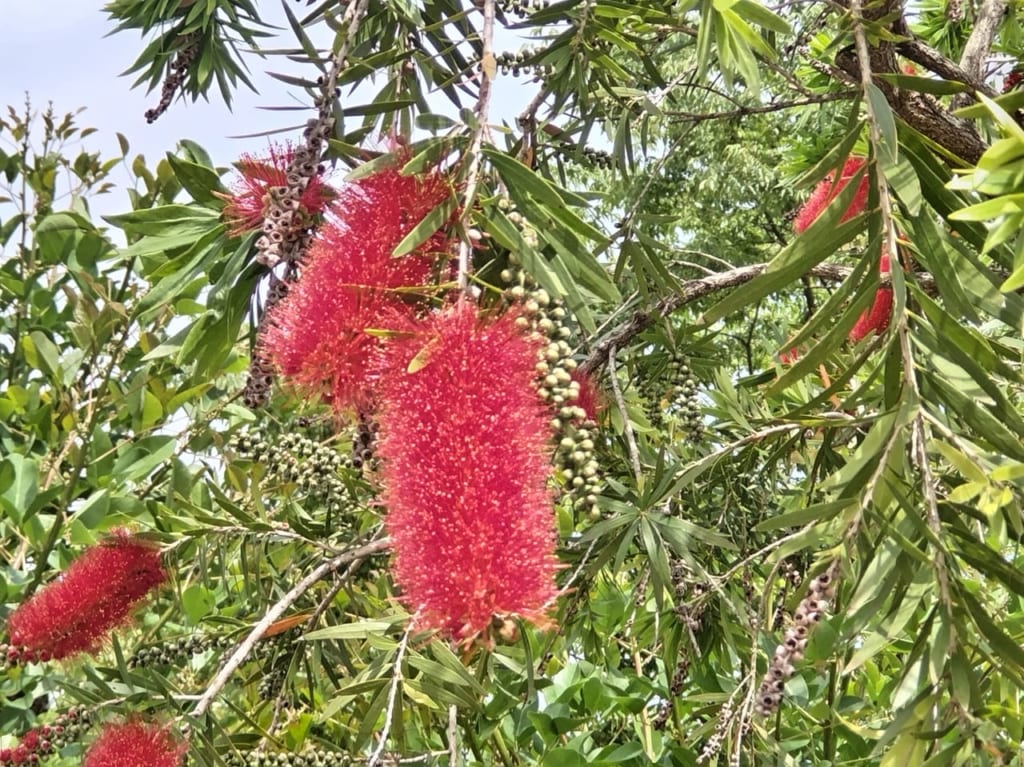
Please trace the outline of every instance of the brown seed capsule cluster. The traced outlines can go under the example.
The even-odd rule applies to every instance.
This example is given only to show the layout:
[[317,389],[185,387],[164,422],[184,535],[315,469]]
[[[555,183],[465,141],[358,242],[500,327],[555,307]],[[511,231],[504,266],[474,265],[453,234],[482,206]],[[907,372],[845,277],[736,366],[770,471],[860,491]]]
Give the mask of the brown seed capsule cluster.
[[653,728],[662,732],[666,727],[672,711],[673,701],[683,694],[690,667],[690,659],[685,656],[680,656],[669,685],[669,693],[666,699],[661,702],[658,712],[652,723]]
[[337,523],[351,517],[359,506],[340,474],[349,464],[331,447],[294,433],[268,440],[257,430],[235,433],[230,440],[231,447],[243,457],[266,466],[268,480],[284,483],[293,483],[309,502],[316,507],[325,509]]
[[715,730],[705,743],[697,760],[697,765],[710,763],[720,752],[733,715],[734,707],[732,699],[728,699],[723,705],[719,713]]
[[223,761],[229,767],[348,767],[352,762],[348,754],[341,752],[329,751],[321,749],[308,749],[299,753],[285,752],[274,753],[261,751],[233,752],[224,754]]
[[79,740],[91,725],[92,713],[83,707],[73,707],[58,715],[51,724],[39,726],[22,735],[17,745],[11,748],[0,749],[0,767],[13,767],[17,765],[33,765],[57,753],[66,746]]
[[[314,222],[306,212],[301,202],[302,197],[312,179],[324,171],[321,159],[335,124],[332,109],[332,90],[322,77],[318,82],[324,90],[317,102],[318,115],[308,121],[303,133],[304,143],[293,150],[286,174],[286,185],[269,187],[264,205],[266,211],[260,236],[256,243],[255,261],[271,269],[283,261],[287,266],[284,279],[271,282],[271,292],[277,289],[278,295],[267,300],[269,305],[280,301],[287,292],[288,282],[295,278],[295,271],[311,243],[315,233]],[[256,343],[243,396],[246,406],[255,409],[266,405],[275,372],[260,350],[264,323],[269,315],[265,310],[259,321]]]
[[838,559],[811,581],[808,593],[795,610],[792,623],[785,633],[782,643],[777,646],[765,677],[758,691],[756,709],[759,714],[766,716],[777,710],[781,702],[786,681],[795,673],[795,664],[802,660],[810,634],[830,609],[835,595],[835,586],[839,571]]
[[675,607],[674,611],[678,620],[692,632],[698,632],[702,627],[702,617],[706,608],[703,597],[707,590],[706,584],[697,582],[692,584],[688,578],[688,570],[681,559],[673,557],[670,561],[670,575],[673,586],[673,591]]
[[380,426],[371,416],[360,412],[355,432],[353,436],[351,462],[351,466],[357,470],[361,470],[365,467],[374,467],[375,447]]
[[296,263],[287,263],[282,278],[272,272],[269,277],[269,284],[266,300],[257,331],[257,342],[253,349],[246,384],[242,394],[244,405],[254,410],[264,406],[268,400],[276,375],[275,369],[260,347],[258,340],[271,309],[286,297],[290,283],[297,279],[298,270]]
[[184,37],[184,43],[171,64],[170,71],[163,82],[160,99],[156,107],[147,110],[144,114],[147,123],[152,124],[168,109],[175,96],[183,84],[190,68],[199,54],[200,32],[193,32]]

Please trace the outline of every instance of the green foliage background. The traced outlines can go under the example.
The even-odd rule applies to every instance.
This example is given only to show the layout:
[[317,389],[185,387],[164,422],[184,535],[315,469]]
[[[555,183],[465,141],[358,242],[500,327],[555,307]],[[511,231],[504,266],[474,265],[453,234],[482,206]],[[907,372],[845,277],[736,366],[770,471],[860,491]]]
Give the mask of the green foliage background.
[[[67,150],[88,134],[73,116],[13,108],[0,121],[0,509],[0,615],[9,612],[110,529],[129,525],[162,544],[174,583],[95,659],[7,668],[0,676],[0,734],[6,741],[78,704],[102,721],[135,712],[171,721],[190,738],[190,764],[300,763],[470,764],[1003,765],[1021,764],[1024,613],[1021,561],[1024,412],[1021,398],[1024,154],[1020,91],[996,98],[992,85],[1021,57],[1020,9],[989,0],[969,9],[927,2],[907,23],[902,5],[760,3],[753,0],[513,0],[329,0],[287,5],[292,47],[263,53],[305,63],[309,77],[280,76],[314,104],[337,51],[348,50],[330,106],[337,121],[324,162],[363,174],[381,134],[411,137],[411,169],[441,161],[475,194],[460,223],[488,236],[474,258],[483,289],[512,257],[577,317],[579,361],[597,374],[610,404],[596,445],[606,483],[594,515],[558,506],[563,594],[550,632],[523,625],[509,642],[470,650],[406,631],[408,616],[394,595],[374,488],[349,462],[353,433],[322,407],[280,392],[259,412],[241,404],[258,286],[268,272],[254,258],[256,236],[231,238],[220,216],[232,162],[185,140],[151,168],[121,138],[119,158]],[[193,99],[246,84],[244,61],[267,33],[255,3],[118,0],[107,5],[113,29],[141,31],[146,41],[132,71],[152,90],[180,71],[176,92]],[[837,594],[786,684],[782,706],[768,718],[756,714],[761,680],[812,578],[839,563]],[[788,219],[812,187],[852,151],[870,158],[868,212],[840,224],[853,185],[799,238]],[[876,293],[881,243],[899,235],[902,269],[893,269],[894,315],[888,332],[852,345],[846,335]],[[507,87],[499,61],[514,61],[538,96],[515,124],[489,129],[479,83]],[[95,220],[88,205],[126,160],[134,176],[129,211]],[[527,53],[503,59],[480,22],[485,11],[534,38]],[[261,640],[252,627],[291,616],[295,627]],[[237,670],[219,684],[216,672],[248,636]],[[973,44],[982,43],[984,69],[956,69]],[[83,747],[75,742],[50,762],[74,764]]]

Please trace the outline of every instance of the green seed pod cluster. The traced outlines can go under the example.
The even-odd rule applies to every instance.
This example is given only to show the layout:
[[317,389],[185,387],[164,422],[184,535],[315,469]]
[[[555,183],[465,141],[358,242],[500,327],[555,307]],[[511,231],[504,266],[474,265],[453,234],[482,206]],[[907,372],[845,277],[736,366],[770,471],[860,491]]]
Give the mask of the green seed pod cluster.
[[517,77],[521,74],[532,74],[536,72],[538,75],[547,76],[553,73],[553,68],[549,65],[537,65],[530,61],[536,53],[532,51],[525,51],[514,53],[505,51],[497,54],[495,58],[500,71],[504,75],[510,75]]
[[267,665],[263,670],[257,690],[258,697],[262,700],[274,700],[280,693],[287,678],[289,663],[286,655],[283,659],[279,659]]
[[663,430],[668,426],[667,417],[674,424],[682,427],[683,433],[688,439],[698,440],[703,431],[703,421],[697,380],[687,358],[679,352],[673,352],[662,368],[645,371],[640,381],[640,391],[647,401],[646,413],[651,423],[656,429]]
[[204,653],[208,650],[224,649],[232,645],[235,640],[225,635],[192,635],[145,647],[139,648],[127,659],[128,668],[155,666],[175,665],[186,661],[193,656]]
[[229,767],[348,767],[352,760],[347,753],[313,748],[298,753],[284,752],[275,753],[262,751],[232,752],[223,755],[223,762]]
[[547,9],[551,4],[552,0],[505,0],[501,5],[502,10],[512,13],[521,19],[525,18],[537,11]]
[[565,144],[558,147],[560,152],[567,160],[574,161],[581,160],[591,166],[604,169],[612,169],[615,165],[615,161],[613,156],[609,153],[605,151],[586,146],[579,150],[572,144]]
[[335,449],[297,434],[286,434],[273,441],[264,438],[257,432],[239,432],[232,437],[231,445],[240,455],[266,466],[268,479],[286,483],[293,483],[313,503],[324,508],[336,518],[351,514],[359,507],[339,474],[348,464]]
[[669,411],[680,420],[688,437],[693,440],[698,440],[703,431],[702,409],[700,404],[697,381],[687,358],[676,352],[668,363],[670,380],[669,399]]

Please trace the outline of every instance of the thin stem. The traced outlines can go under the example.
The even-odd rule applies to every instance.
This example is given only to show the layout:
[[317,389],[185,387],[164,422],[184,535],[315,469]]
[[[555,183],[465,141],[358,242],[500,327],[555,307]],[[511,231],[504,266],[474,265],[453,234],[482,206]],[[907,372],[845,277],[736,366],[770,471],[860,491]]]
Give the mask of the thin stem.
[[398,646],[393,664],[392,676],[384,717],[384,722],[378,744],[367,763],[367,767],[375,767],[381,759],[389,736],[399,689],[403,681],[402,666],[412,628],[415,622],[415,618],[410,621]]
[[482,53],[480,65],[480,81],[475,114],[476,123],[471,137],[468,155],[470,163],[460,219],[460,223],[463,230],[458,253],[458,289],[464,293],[469,293],[469,282],[468,278],[472,248],[472,243],[467,227],[472,215],[473,207],[480,182],[483,142],[487,132],[492,81],[497,66],[493,46],[495,15],[495,0],[483,0]]

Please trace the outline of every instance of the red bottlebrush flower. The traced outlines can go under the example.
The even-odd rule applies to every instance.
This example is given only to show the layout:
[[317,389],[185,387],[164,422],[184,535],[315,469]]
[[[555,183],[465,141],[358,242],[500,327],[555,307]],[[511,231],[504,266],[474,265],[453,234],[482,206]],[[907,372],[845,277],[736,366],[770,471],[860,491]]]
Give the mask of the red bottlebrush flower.
[[780,352],[779,357],[780,362],[785,365],[791,365],[796,363],[800,356],[800,351],[799,347],[794,347],[789,350]]
[[291,288],[286,298],[274,308],[263,341],[265,350],[282,374],[304,391],[327,397],[337,410],[366,409],[371,399],[368,374],[379,340],[365,331],[381,327],[385,317],[411,313],[415,293],[431,280],[437,252],[446,250],[451,240],[440,231],[409,255],[393,258],[392,251],[423,217],[450,196],[449,182],[438,173],[420,177],[401,175],[397,169],[388,169],[342,188],[332,210],[334,214],[308,253],[300,278]]
[[1024,79],[1024,69],[1018,69],[1016,68],[1005,76],[1003,83],[1002,93],[1006,94],[1017,88]]
[[170,731],[169,727],[134,720],[105,727],[84,758],[83,767],[180,767],[187,749],[187,744]]
[[[295,152],[289,147],[271,146],[265,158],[243,155],[236,164],[241,176],[232,193],[219,195],[227,201],[222,213],[231,236],[238,236],[261,228],[267,208],[269,190],[273,187],[283,187],[287,185],[287,172]],[[333,190],[316,174],[311,179],[299,200],[300,207],[307,216],[312,217],[323,213],[334,195]]]
[[167,575],[160,563],[160,552],[155,546],[131,536],[127,531],[121,530],[84,553],[56,580],[36,593],[10,616],[8,625],[11,648],[17,659],[27,661],[65,658],[84,651],[95,652],[110,631],[126,623],[136,605],[166,580]]
[[574,370],[571,375],[573,380],[578,384],[578,395],[574,404],[585,412],[587,420],[596,422],[604,410],[606,403],[602,394],[592,376]]
[[[861,157],[848,157],[836,182],[834,173],[830,173],[814,190],[807,201],[798,212],[794,222],[794,229],[799,234],[805,231],[865,165],[865,159]],[[864,174],[860,181],[852,201],[839,222],[845,222],[862,212],[866,205],[868,190],[868,175]]]
[[549,605],[556,596],[555,522],[547,482],[551,469],[549,454],[550,417],[533,388],[538,344],[518,331],[509,313],[493,321],[479,318],[475,307],[464,301],[434,316],[413,336],[403,336],[389,343],[379,367],[381,397],[379,454],[387,510],[386,525],[393,540],[395,579],[423,628],[437,628],[465,642],[486,635],[494,617],[515,614],[543,625]]
[[[876,335],[881,335],[888,327],[891,319],[893,299],[893,292],[891,287],[886,286],[878,288],[871,308],[861,314],[849,334],[849,339],[855,344],[873,332]],[[890,270],[890,259],[888,253],[883,253],[880,259],[879,270],[882,275],[888,274]]]

